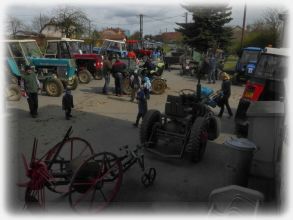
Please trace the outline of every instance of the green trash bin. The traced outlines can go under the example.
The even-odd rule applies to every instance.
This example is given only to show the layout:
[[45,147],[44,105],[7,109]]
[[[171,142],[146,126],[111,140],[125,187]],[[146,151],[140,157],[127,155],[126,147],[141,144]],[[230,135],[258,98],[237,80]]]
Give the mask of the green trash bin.
[[243,138],[231,138],[227,140],[226,140],[224,144],[226,148],[226,153],[227,159],[226,157],[225,174],[225,181],[226,185],[234,185],[247,186],[248,182],[249,175],[251,163],[253,156],[254,151],[257,149],[255,144],[247,139]]

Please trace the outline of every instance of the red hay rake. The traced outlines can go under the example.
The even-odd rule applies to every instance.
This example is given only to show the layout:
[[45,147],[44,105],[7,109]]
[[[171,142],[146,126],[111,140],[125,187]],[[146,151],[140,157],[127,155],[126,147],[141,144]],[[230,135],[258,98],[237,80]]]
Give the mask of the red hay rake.
[[29,178],[29,182],[17,184],[22,187],[26,187],[25,196],[25,207],[31,210],[34,208],[45,208],[45,188],[48,188],[50,191],[68,196],[70,205],[75,210],[81,212],[96,212],[106,207],[115,197],[119,191],[122,181],[123,173],[136,163],[138,163],[143,173],[141,180],[144,186],[148,187],[154,182],[156,175],[156,170],[153,168],[145,169],[144,163],[143,146],[138,146],[134,151],[129,151],[126,145],[119,149],[125,151],[124,155],[119,157],[112,153],[108,152],[104,152],[95,154],[90,144],[84,139],[77,137],[70,137],[72,130],[71,126],[66,133],[62,141],[58,143],[39,159],[36,157],[37,151],[38,141],[35,137],[30,163],[28,163],[24,155],[22,157],[27,177]]

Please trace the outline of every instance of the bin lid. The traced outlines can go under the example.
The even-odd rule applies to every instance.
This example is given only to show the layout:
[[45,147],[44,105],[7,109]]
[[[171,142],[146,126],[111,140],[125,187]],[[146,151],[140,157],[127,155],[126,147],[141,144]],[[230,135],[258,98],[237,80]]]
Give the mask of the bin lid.
[[238,150],[245,151],[253,151],[257,149],[256,145],[252,142],[249,140],[245,138],[232,138],[231,136],[231,138],[227,140],[224,142],[225,146],[233,148]]

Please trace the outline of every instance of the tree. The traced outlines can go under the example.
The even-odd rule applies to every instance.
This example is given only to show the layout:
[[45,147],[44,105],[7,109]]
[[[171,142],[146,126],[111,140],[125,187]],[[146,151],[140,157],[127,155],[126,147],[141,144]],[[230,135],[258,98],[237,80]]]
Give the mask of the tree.
[[57,8],[55,14],[56,14],[52,20],[52,24],[55,24],[63,33],[67,37],[73,37],[75,34],[75,37],[80,36],[87,30],[90,22],[85,13],[79,9],[69,8],[70,7],[66,7],[64,8]]
[[133,40],[137,40],[140,39],[140,32],[139,31],[135,31],[132,35],[129,36],[129,39]]
[[212,47],[217,47],[225,49],[229,45],[232,38],[232,28],[224,25],[228,23],[232,20],[231,15],[231,7],[225,4],[221,4],[217,5],[204,5],[198,6],[196,5],[182,6],[187,10],[193,14],[193,23],[176,23],[181,27],[175,30],[183,33],[183,42],[196,49],[203,52]]
[[40,35],[41,33],[46,26],[51,23],[53,18],[48,17],[50,16],[40,14],[40,15],[33,18],[32,23],[32,30],[38,32]]
[[15,38],[16,33],[22,29],[25,25],[21,20],[15,17],[11,16],[8,18],[8,22],[7,26],[8,30],[12,35]]

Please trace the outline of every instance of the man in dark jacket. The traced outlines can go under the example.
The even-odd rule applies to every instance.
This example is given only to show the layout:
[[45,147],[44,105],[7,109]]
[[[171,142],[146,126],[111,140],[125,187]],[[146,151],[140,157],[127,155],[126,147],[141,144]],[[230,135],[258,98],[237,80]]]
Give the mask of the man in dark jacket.
[[122,62],[117,58],[114,64],[112,66],[112,70],[113,76],[115,80],[115,90],[116,96],[121,96],[122,94],[122,87],[123,73],[125,72],[126,68],[126,64]]
[[33,118],[37,117],[38,113],[38,91],[40,88],[39,82],[35,73],[32,66],[26,65],[25,68],[25,72],[22,76],[22,80],[23,78],[25,92],[26,92],[28,96],[27,99],[30,111],[30,113]]
[[233,114],[230,107],[229,102],[229,98],[231,94],[231,83],[230,78],[228,74],[224,72],[221,73],[222,83],[221,90],[223,93],[223,95],[221,109],[218,115],[220,117],[222,117],[224,110],[225,105],[227,109],[230,118],[231,116],[232,118]]
[[71,95],[71,91],[67,89],[65,92],[65,94],[62,99],[62,109],[65,110],[65,116],[66,120],[68,120],[72,117],[71,113],[71,109],[74,108],[73,100],[73,96]]
[[140,118],[144,117],[144,116],[146,113],[148,109],[147,104],[147,100],[144,92],[144,88],[143,85],[142,85],[139,90],[137,94],[136,100],[137,98],[138,102],[138,112],[137,116],[136,121],[133,125],[136,127],[138,127],[139,122]]

